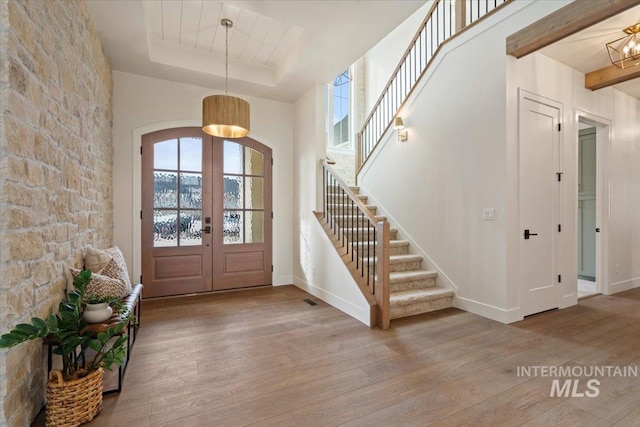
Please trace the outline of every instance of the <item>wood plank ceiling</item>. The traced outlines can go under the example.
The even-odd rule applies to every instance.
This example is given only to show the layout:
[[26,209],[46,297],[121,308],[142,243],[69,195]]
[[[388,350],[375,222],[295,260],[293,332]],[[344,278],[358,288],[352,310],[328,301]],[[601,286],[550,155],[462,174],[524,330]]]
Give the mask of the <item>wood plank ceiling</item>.
[[150,56],[157,62],[180,67],[188,66],[219,75],[224,75],[225,29],[220,23],[222,18],[232,19],[234,25],[229,31],[229,63],[250,65],[253,72],[262,71],[263,76],[260,82],[268,84],[272,75],[267,72],[273,71],[286,57],[304,30],[293,24],[258,14],[254,11],[229,2],[215,2],[204,0],[162,0],[145,3],[145,17]]

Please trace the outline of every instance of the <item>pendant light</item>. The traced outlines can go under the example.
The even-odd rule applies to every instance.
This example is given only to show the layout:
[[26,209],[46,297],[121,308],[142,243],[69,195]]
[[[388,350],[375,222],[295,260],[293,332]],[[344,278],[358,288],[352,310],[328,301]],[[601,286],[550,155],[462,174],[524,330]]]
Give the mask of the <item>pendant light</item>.
[[631,26],[624,29],[625,36],[606,45],[612,64],[622,69],[640,65],[640,37],[637,36],[640,34],[640,23]]
[[215,95],[209,96],[203,99],[203,124],[202,130],[209,135],[226,138],[240,138],[249,134],[250,124],[250,106],[248,102],[240,98],[228,95],[228,48],[229,42],[228,35],[229,29],[233,26],[233,22],[228,19],[221,19],[221,25],[225,27],[225,95]]

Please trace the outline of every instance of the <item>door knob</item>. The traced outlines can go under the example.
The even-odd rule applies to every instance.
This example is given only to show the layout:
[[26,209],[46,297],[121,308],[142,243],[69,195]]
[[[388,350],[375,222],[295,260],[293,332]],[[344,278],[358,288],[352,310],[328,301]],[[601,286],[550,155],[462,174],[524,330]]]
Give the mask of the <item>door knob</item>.
[[532,236],[536,236],[539,234],[535,233],[531,233],[529,229],[525,229],[524,232],[524,239],[529,239],[531,235]]
[[211,226],[206,226],[205,228],[200,231],[204,232],[206,234],[210,234],[211,232]]

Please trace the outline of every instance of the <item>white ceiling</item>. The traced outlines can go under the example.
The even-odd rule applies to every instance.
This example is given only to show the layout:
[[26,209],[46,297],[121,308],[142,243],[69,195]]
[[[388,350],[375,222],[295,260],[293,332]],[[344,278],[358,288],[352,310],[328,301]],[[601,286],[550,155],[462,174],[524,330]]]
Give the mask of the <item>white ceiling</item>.
[[[223,17],[231,19],[235,25],[229,30],[229,92],[289,102],[296,101],[313,83],[326,83],[355,61],[428,0],[253,0],[249,1],[179,0],[87,0],[88,9],[92,14],[106,54],[115,70],[221,90],[224,86],[224,28],[219,23]],[[640,21],[640,5],[542,49],[541,53],[585,73],[611,65],[604,44],[622,36],[621,29]],[[640,100],[640,78],[614,86]]]
[[[624,36],[622,29],[640,22],[640,5],[599,23],[580,32],[572,35],[540,50],[541,53],[584,73],[594,71],[611,65],[605,44]],[[640,79],[636,79],[614,85],[618,89],[640,100]]]
[[290,102],[296,101],[313,83],[326,83],[359,58],[428,0],[257,0],[249,1],[176,0],[87,0],[88,8],[93,17],[105,52],[115,70],[223,90],[225,70],[224,58],[225,32],[219,21],[223,18],[229,18],[235,23],[229,32],[229,92]]

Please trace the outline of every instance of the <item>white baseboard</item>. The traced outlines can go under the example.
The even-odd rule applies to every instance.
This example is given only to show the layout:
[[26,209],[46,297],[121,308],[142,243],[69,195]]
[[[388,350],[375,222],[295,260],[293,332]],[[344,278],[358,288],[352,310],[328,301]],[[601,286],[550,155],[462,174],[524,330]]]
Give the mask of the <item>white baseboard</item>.
[[613,294],[620,292],[638,287],[640,287],[640,277],[636,278],[611,284],[610,290],[612,295]]
[[578,302],[578,298],[576,293],[571,293],[561,297],[559,307],[559,309],[569,308],[568,307],[576,305]]
[[283,275],[278,277],[275,281],[274,279],[272,286],[278,286],[289,285],[293,284],[293,276],[291,275]]
[[372,192],[363,193],[362,190],[367,190],[363,186],[360,194],[365,194],[368,198],[367,204],[371,204],[377,206],[377,215],[385,215],[391,226],[397,228],[400,234],[400,238],[409,242],[411,253],[422,256],[425,264],[423,268],[433,271],[437,271],[438,275],[436,281],[439,286],[452,290],[457,294],[458,290],[458,287],[455,283],[412,237],[388,211],[384,207],[371,193]]
[[520,315],[520,311],[519,308],[509,309],[507,310],[469,299],[458,296],[456,296],[453,303],[454,307],[494,320],[502,323],[507,324],[519,321],[523,319]]
[[320,299],[325,302],[370,327],[370,313],[366,310],[336,295],[305,281],[304,279],[294,276],[293,279],[293,284],[303,290]]

